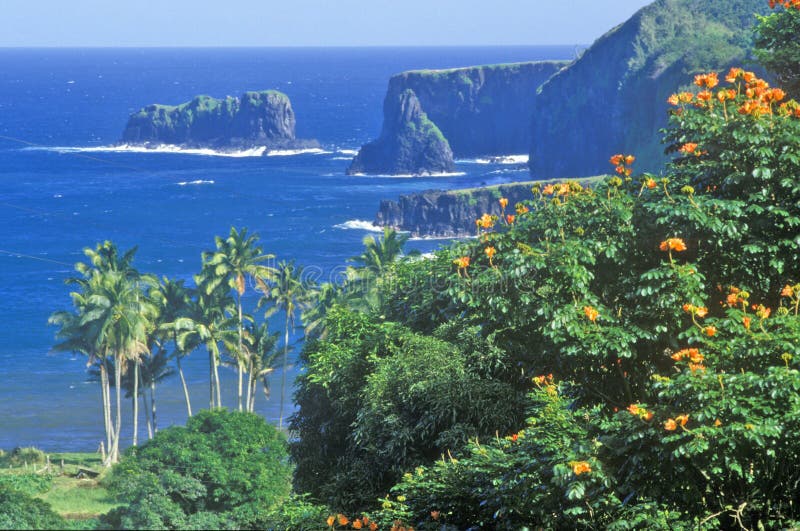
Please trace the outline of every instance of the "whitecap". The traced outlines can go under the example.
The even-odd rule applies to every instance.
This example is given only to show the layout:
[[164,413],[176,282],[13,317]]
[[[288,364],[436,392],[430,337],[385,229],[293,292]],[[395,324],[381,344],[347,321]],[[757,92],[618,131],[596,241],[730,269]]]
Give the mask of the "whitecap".
[[185,148],[180,146],[167,144],[146,146],[140,145],[120,144],[116,145],[81,147],[77,146],[27,147],[22,149],[29,151],[51,151],[59,153],[146,153],[200,155],[207,156],[234,157],[259,157],[265,154],[266,147],[257,147],[239,150],[216,150],[208,148]]
[[334,228],[345,230],[362,230],[372,232],[383,232],[383,227],[378,226],[374,224],[370,221],[362,220],[349,220],[345,222],[340,224],[334,225]]
[[376,174],[354,173],[350,176],[361,177],[388,178],[426,178],[433,177],[437,178],[442,177],[457,177],[466,175],[466,172],[435,172],[431,173],[411,174]]
[[529,161],[529,154],[518,154],[516,155],[503,155],[470,159],[460,159],[455,162],[469,164],[481,164],[486,165],[490,164],[509,165],[527,164]]
[[179,186],[196,185],[200,185],[213,184],[216,182],[213,180],[194,180],[192,181],[186,181],[175,183]]
[[358,150],[346,149],[340,149],[336,151],[338,152],[336,153],[343,155],[347,155],[354,156],[358,154]]
[[309,148],[307,149],[285,150],[275,150],[267,151],[266,154],[268,157],[279,156],[290,156],[308,154],[320,155],[321,154],[332,154],[332,152],[328,151],[318,148]]

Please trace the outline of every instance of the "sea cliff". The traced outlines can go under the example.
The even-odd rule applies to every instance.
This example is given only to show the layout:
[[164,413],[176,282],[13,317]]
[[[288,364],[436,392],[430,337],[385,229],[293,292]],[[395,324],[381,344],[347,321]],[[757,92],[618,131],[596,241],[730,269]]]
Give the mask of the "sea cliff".
[[723,70],[733,64],[747,64],[752,52],[752,36],[749,30],[756,21],[754,14],[769,11],[767,2],[760,0],[659,0],[642,9],[626,22],[610,31],[593,44],[579,59],[556,74],[543,85],[537,97],[531,122],[530,169],[534,179],[596,174],[607,171],[609,155],[621,152],[634,154],[638,157],[637,170],[657,171],[665,159],[658,130],[666,124],[667,96],[684,86],[694,72]]
[[311,140],[298,140],[295,133],[296,119],[288,96],[278,91],[269,90],[258,92],[246,92],[239,97],[213,98],[209,96],[196,96],[191,101],[175,106],[154,104],[147,106],[132,114],[122,135],[122,142],[128,144],[150,145],[169,144],[191,147],[234,148],[264,146],[270,149],[297,149],[318,147],[318,142]]
[[[389,200],[382,201],[374,222],[375,225],[392,227],[399,230],[411,232],[414,237],[463,237],[475,235],[475,220],[486,213],[493,215],[514,214],[514,207],[518,202],[533,199],[532,187],[542,181],[531,181],[477,188],[445,191],[439,190],[432,190],[400,196],[397,201]],[[499,202],[501,196],[509,200],[508,206],[504,212]]]
[[[453,170],[452,158],[526,153],[530,145],[530,122],[537,87],[568,63],[553,61],[492,65],[442,70],[423,70],[404,72],[390,78],[384,105],[384,123],[379,139],[362,147],[349,173],[432,173]],[[417,114],[407,112],[410,100],[419,109]],[[425,128],[419,129],[419,117],[423,113]]]

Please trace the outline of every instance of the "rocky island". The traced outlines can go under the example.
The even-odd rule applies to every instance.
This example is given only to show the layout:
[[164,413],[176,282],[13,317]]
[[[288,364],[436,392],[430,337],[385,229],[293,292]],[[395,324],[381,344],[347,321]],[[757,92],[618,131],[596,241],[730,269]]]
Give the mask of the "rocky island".
[[381,134],[377,140],[363,146],[347,173],[410,174],[436,173],[454,170],[453,157],[496,156],[527,152],[530,144],[530,120],[537,88],[567,63],[554,61],[479,66],[453,69],[408,71],[394,76],[390,79],[384,106],[384,122]]
[[347,170],[347,174],[408,174],[415,175],[452,172],[455,168],[452,151],[449,144],[437,126],[430,120],[422,109],[419,101],[413,90],[407,89],[395,94],[391,92],[385,97],[383,129],[378,139],[363,146]]
[[122,136],[122,142],[126,144],[153,146],[167,144],[193,148],[202,147],[225,150],[258,147],[264,147],[268,150],[282,150],[318,148],[319,144],[314,140],[297,139],[295,131],[296,119],[288,96],[276,90],[246,92],[239,97],[229,97],[218,99],[203,95],[194,97],[191,101],[176,106],[155,104],[146,106],[131,115]]

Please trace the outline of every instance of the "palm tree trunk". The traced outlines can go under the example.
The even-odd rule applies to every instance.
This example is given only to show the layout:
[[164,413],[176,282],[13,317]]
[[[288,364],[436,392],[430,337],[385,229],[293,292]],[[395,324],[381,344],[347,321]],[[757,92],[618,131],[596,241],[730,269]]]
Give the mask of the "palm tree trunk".
[[139,396],[138,389],[140,369],[138,361],[134,361],[134,380],[133,403],[133,446],[137,446],[138,442],[138,428]]
[[110,462],[116,464],[119,459],[119,442],[121,430],[121,376],[123,360],[121,356],[118,356],[115,365],[115,381],[116,403],[116,420],[114,428],[114,435],[112,443],[112,448],[110,452]]
[[237,289],[238,322],[238,349],[237,354],[238,376],[238,410],[242,412],[243,406],[242,398],[243,396],[243,373],[242,354],[243,341],[242,318],[241,294],[239,294]]
[[192,417],[192,412],[190,398],[188,389],[184,374],[182,370],[181,363],[181,353],[177,352],[176,360],[180,378],[182,384],[187,410],[188,417]]
[[155,380],[152,380],[150,384],[151,401],[151,416],[153,427],[154,434],[158,432],[156,412],[156,385]]
[[218,363],[217,357],[218,356],[214,355],[214,372],[216,393],[217,407],[222,408],[221,398],[220,379],[219,380]]
[[143,407],[144,405],[145,418],[148,436],[148,440],[151,440],[153,437],[153,433],[150,409],[148,405],[147,394],[142,392]]
[[209,408],[214,410],[214,356],[213,352],[209,348],[209,385],[210,397]]
[[111,445],[110,405],[110,391],[106,360],[102,359],[100,364],[101,386],[102,397],[103,419],[106,439],[105,444],[106,449],[110,451]]
[[288,353],[289,329],[289,323],[290,317],[289,310],[287,307],[287,315],[285,325],[284,352],[281,384],[281,388],[279,412],[279,429],[283,429],[282,428],[284,401],[285,390]]

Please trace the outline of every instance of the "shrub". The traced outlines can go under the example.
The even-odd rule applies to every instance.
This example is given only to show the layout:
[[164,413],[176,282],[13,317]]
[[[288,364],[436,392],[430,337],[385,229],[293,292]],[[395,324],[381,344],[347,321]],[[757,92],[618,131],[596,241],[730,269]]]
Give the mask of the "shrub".
[[60,516],[53,511],[50,505],[41,500],[35,499],[22,492],[0,485],[0,529],[64,529],[66,523]]
[[283,436],[256,414],[215,410],[201,412],[188,420],[185,428],[177,427],[168,428],[142,446],[130,448],[109,477],[109,488],[125,506],[110,512],[104,519],[107,525],[117,528],[205,529],[212,528],[255,528],[266,511],[280,503],[290,494],[290,470]]

